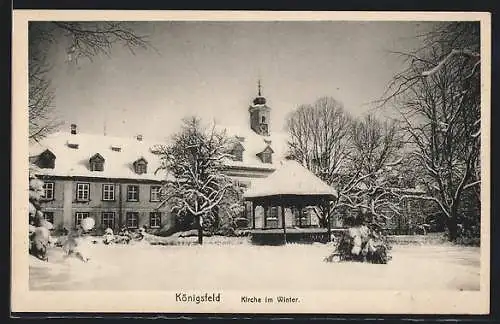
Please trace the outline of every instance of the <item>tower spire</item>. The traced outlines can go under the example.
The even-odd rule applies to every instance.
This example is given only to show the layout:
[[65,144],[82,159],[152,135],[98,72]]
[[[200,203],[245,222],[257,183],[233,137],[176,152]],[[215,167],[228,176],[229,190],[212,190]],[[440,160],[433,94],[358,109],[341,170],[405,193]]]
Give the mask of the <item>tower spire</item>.
[[252,103],[249,108],[250,116],[250,123],[251,127],[257,134],[265,136],[269,136],[270,109],[266,104],[266,98],[262,94],[262,86],[260,76],[257,83],[258,89],[258,95],[253,99]]

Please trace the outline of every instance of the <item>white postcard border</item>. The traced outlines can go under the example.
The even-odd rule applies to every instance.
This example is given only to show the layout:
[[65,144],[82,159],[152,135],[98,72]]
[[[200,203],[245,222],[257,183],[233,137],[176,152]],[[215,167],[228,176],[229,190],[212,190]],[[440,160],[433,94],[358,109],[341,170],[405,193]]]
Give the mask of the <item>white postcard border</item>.
[[[490,251],[490,153],[489,149],[490,131],[491,18],[490,13],[468,12],[297,12],[219,11],[159,11],[55,10],[14,10],[13,15],[12,83],[13,87],[12,142],[12,219],[11,234],[12,242],[11,311],[16,312],[107,312],[232,313],[332,313],[399,314],[485,314],[489,313]],[[30,291],[28,283],[29,272],[27,231],[28,195],[28,170],[27,166],[28,148],[27,95],[28,91],[27,70],[28,55],[27,44],[27,24],[29,20],[129,20],[137,21],[170,20],[264,21],[273,20],[293,21],[304,20],[377,20],[424,21],[481,20],[482,121],[481,126],[482,145],[481,154],[482,167],[481,208],[482,225],[481,236],[481,259],[480,292],[421,291],[297,291],[293,293],[301,302],[291,304],[241,303],[241,296],[275,296],[285,293],[281,291],[221,291],[221,303],[180,303],[175,301],[176,291],[153,292],[149,291],[67,291]],[[213,293],[204,291],[187,291],[183,293]]]

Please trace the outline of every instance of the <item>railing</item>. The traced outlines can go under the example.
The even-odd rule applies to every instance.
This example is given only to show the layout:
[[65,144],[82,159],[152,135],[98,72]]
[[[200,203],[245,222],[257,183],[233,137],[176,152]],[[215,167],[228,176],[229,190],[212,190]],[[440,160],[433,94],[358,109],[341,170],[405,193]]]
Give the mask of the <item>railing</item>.
[[285,244],[285,236],[286,238],[286,243],[296,243],[309,244],[317,242],[318,243],[327,243],[333,240],[346,230],[342,228],[331,229],[332,237],[328,237],[328,230],[324,228],[303,228],[299,229],[295,228],[286,228],[286,235],[282,229],[267,229],[251,230],[251,243],[258,245],[280,245]]

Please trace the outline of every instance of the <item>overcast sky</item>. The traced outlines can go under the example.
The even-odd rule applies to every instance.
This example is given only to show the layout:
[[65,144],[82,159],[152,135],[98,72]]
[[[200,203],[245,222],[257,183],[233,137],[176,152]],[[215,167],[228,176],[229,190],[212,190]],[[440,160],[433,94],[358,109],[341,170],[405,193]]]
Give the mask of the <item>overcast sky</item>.
[[52,50],[53,84],[56,93],[55,106],[59,115],[67,124],[68,132],[70,123],[78,124],[79,131],[87,133],[103,133],[105,122],[108,135],[133,136],[139,133],[150,138],[163,138],[178,126],[184,116],[195,114],[207,121],[215,119],[218,124],[248,126],[248,106],[256,94],[258,77],[262,80],[263,92],[271,109],[271,130],[282,130],[285,116],[300,104],[309,103],[322,96],[331,96],[344,103],[345,109],[355,115],[363,114],[371,107],[368,103],[379,98],[393,75],[401,70],[402,59],[389,51],[408,51],[419,46],[419,39],[414,37],[430,27],[429,23],[402,22],[149,22],[132,24],[138,33],[146,35],[156,50],[138,50],[135,55],[120,47],[114,48],[111,57],[97,57],[91,62],[81,61],[76,65],[67,63],[64,52],[65,44],[60,44]]

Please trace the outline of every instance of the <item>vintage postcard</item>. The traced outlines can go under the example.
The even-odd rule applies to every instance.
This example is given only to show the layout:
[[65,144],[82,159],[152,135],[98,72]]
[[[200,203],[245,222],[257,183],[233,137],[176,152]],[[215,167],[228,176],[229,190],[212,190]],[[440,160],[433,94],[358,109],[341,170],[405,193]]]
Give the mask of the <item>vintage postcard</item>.
[[488,314],[490,305],[490,212],[489,171],[491,32],[489,12],[307,12],[177,11],[60,11],[13,10],[12,257],[12,312],[280,313],[363,314]]

